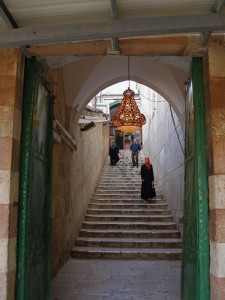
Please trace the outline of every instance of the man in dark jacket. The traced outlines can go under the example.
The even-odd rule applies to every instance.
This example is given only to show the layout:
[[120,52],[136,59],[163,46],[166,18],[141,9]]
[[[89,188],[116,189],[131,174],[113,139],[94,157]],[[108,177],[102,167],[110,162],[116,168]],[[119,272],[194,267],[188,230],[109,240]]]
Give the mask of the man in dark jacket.
[[135,138],[132,144],[131,143],[130,149],[132,152],[132,159],[133,167],[135,167],[135,164],[138,168],[138,155],[141,150],[141,146],[140,145]]

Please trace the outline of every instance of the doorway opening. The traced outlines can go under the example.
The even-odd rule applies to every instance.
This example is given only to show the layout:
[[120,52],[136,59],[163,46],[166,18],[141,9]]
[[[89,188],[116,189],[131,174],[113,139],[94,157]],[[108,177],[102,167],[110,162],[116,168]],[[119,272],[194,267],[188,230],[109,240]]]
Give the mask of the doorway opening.
[[[108,77],[102,86],[95,81],[90,75],[83,85],[76,86],[76,94],[74,88],[74,78],[70,75],[77,70],[70,65],[57,71],[65,76],[59,77],[62,84],[57,86],[63,86],[65,90],[65,103],[56,103],[56,115],[63,120],[65,128],[70,131],[77,143],[77,151],[71,152],[61,144],[55,145],[55,157],[53,160],[53,182],[54,188],[52,218],[52,228],[53,232],[52,243],[53,254],[55,250],[55,261],[58,268],[62,261],[66,261],[69,252],[81,226],[83,220],[83,216],[95,187],[103,165],[108,148],[109,128],[105,121],[99,124],[89,131],[81,131],[79,118],[83,109],[96,92],[107,85],[123,80],[127,76],[120,74],[121,70],[118,64],[114,71],[117,75],[110,73],[111,81]],[[161,95],[167,94],[166,98],[171,106],[178,96],[177,103],[173,107],[176,118],[175,122],[180,123],[180,132],[182,132],[184,122],[179,122],[185,118],[184,109],[185,101],[180,89],[167,84],[163,93],[162,88],[158,86],[155,90],[161,90]],[[139,74],[133,74],[133,80],[153,87],[155,82],[147,81],[145,74],[145,59],[142,61],[139,56],[135,62],[139,69]],[[157,116],[156,111],[158,105],[165,105],[167,101],[155,102],[155,107],[150,110],[151,120],[148,125],[155,121]],[[155,155],[155,161],[162,164],[166,161],[169,166],[170,160],[166,158],[166,146],[160,155]],[[53,84],[59,82],[54,82],[54,69],[48,73],[49,81]],[[155,76],[151,75],[155,80],[160,73],[163,86],[163,74],[155,67]],[[96,71],[99,75],[98,68],[105,67],[105,57],[99,64]],[[188,264],[189,255],[186,251],[187,255],[184,262]],[[184,273],[184,278],[188,278],[189,272],[188,270]],[[176,175],[173,184],[176,185],[176,181],[180,175]],[[168,66],[169,72],[165,75],[171,74],[171,66]],[[85,89],[92,79],[89,90]],[[193,293],[198,293],[198,286],[197,285]],[[73,101],[73,107],[69,106],[71,98]],[[72,83],[68,80],[68,76],[73,79]],[[194,203],[198,203],[199,199],[197,196]],[[146,145],[148,144],[143,142],[143,147],[147,149]],[[175,82],[179,82],[180,77],[178,76]],[[195,161],[197,168],[200,161]],[[62,110],[63,105],[69,109]],[[170,188],[169,183],[164,189]],[[159,69],[163,66],[158,63]],[[154,134],[156,137],[160,130]],[[200,250],[198,258],[202,255]],[[150,62],[154,67],[155,62]],[[180,76],[180,71],[175,70]],[[198,119],[198,114],[193,116]],[[90,58],[90,60],[96,60],[96,58]],[[68,194],[62,194],[68,190]],[[112,63],[111,57],[108,62]],[[103,81],[102,77],[97,79]],[[156,139],[150,143],[154,144]],[[193,265],[192,271],[194,272],[194,264]],[[144,137],[146,141],[147,133]],[[161,176],[163,181],[165,176]],[[197,218],[197,222],[202,221]],[[189,293],[185,289],[184,293]],[[93,88],[94,83],[97,87]],[[198,150],[196,147],[195,155]],[[195,215],[198,216],[198,210]],[[90,165],[95,167],[89,168]],[[115,62],[112,66],[116,66]],[[175,78],[173,75],[171,80]]]

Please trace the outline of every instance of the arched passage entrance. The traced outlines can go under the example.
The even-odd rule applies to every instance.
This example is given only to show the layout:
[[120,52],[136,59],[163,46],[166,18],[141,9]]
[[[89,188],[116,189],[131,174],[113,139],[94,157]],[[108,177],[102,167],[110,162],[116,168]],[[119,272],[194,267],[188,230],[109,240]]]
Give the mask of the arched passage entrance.
[[[88,102],[91,96],[104,87],[119,80],[126,79],[126,62],[124,58],[121,58],[121,61],[117,61],[118,64],[116,69],[114,59],[113,57],[114,65],[111,60],[110,65],[104,64],[104,58],[100,59],[100,63],[98,58],[90,58],[87,66],[82,64],[78,65],[71,64],[64,67],[62,71],[63,75],[63,80],[65,92],[66,105],[68,109],[74,108],[78,117],[81,113],[83,108]],[[133,79],[137,78],[139,82],[142,82],[149,86],[154,87],[163,95],[165,94],[165,97],[177,113],[179,119],[184,115],[184,89],[183,84],[187,76],[187,72],[186,72],[168,64],[161,63],[153,61],[148,67],[152,67],[151,71],[155,74],[155,78],[152,74],[150,80],[148,77],[148,68],[146,68],[147,62],[142,60],[138,61],[139,58],[137,58],[136,70],[143,74],[138,76],[138,72],[134,74],[131,67],[131,78]],[[108,71],[106,75],[102,72],[105,70],[109,70],[110,67],[110,72]],[[165,91],[163,91],[163,85],[165,85]],[[100,78],[96,75],[101,74]],[[124,68],[120,67],[124,64]],[[102,80],[103,84],[100,84]],[[115,69],[113,74],[113,69]]]
[[[65,94],[67,106],[75,108],[78,114],[78,116],[90,100],[100,91],[113,84],[127,79],[128,75],[127,57],[97,57],[97,56],[80,60],[63,67],[63,72],[65,88]],[[185,109],[184,103],[185,95],[185,82],[187,81],[190,64],[190,59],[181,57],[180,59],[180,64],[177,63],[178,58],[170,58],[163,60],[155,60],[151,58],[143,57],[131,57],[130,66],[130,79],[145,85],[153,89],[164,97],[171,105],[179,118],[183,118]]]
[[[114,83],[127,79],[127,57],[104,57],[102,58],[96,57],[85,60],[68,65],[63,68],[65,85],[70,93],[66,93],[66,103],[75,108],[78,116],[84,107],[95,94],[107,86]],[[184,129],[185,111],[185,91],[186,87],[185,82],[187,81],[189,73],[190,61],[182,60],[187,64],[184,66],[177,67],[176,60],[162,61],[154,60],[144,57],[131,57],[130,77],[131,79],[144,84],[152,88],[164,97],[173,108]],[[77,79],[81,82],[78,88],[72,85],[72,78],[76,80],[75,66],[79,64],[79,70],[83,70]],[[199,221],[198,208],[196,206],[197,224]],[[192,262],[192,266],[200,268],[195,258],[196,264]],[[203,84],[201,74],[200,76],[201,88]],[[195,76],[195,85],[198,90],[197,81]],[[198,233],[195,231],[194,235],[198,238]],[[188,214],[192,214],[193,213],[190,208]],[[191,136],[195,135],[194,131],[189,135]],[[87,79],[82,81],[82,76]],[[191,172],[190,178],[194,178]],[[194,290],[198,293],[198,287]],[[187,103],[191,106],[191,101]],[[195,271],[195,267],[190,272]],[[208,291],[204,291],[208,296]],[[205,98],[202,96],[201,101]],[[206,148],[204,144],[202,148]],[[197,92],[194,97],[198,94]],[[192,129],[195,130],[194,126]]]
[[[224,123],[220,113],[224,111],[224,67],[224,47],[223,43],[224,33],[214,34],[209,39],[211,32],[224,30],[224,1],[190,1],[192,2],[182,1],[165,2],[162,10],[162,3],[154,1],[139,1],[134,4],[131,0],[125,7],[122,1],[111,1],[111,8],[109,1],[102,5],[102,0],[92,6],[86,1],[75,3],[71,1],[67,6],[62,2],[59,7],[54,1],[45,1],[45,6],[36,7],[36,4],[30,5],[25,1],[22,6],[18,7],[18,1],[10,1],[10,7],[2,1],[1,5],[2,9],[1,15],[2,47],[21,47],[26,55],[43,55],[39,51],[43,44],[48,44],[44,55],[89,55],[92,46],[92,54],[103,55],[107,54],[107,47],[111,46],[110,39],[114,38],[113,44],[116,48],[120,47],[122,54],[130,55],[134,52],[138,55],[169,55],[206,55],[206,67],[205,72],[208,90],[207,94],[209,105],[207,112],[208,137],[209,161],[208,165],[210,172],[209,180],[211,185],[210,205],[212,220],[210,229],[212,233],[211,238],[212,262],[211,266],[212,284],[211,295],[213,299],[224,298],[225,275],[223,266],[224,248],[225,238],[221,229],[225,213],[223,197],[224,191]],[[11,272],[15,272],[14,251],[11,251],[11,245],[15,245],[15,232],[8,234],[8,223],[11,223],[11,215],[7,215],[1,240],[3,257],[12,257],[12,261],[6,262],[1,267],[3,297],[7,297],[14,288],[14,277]],[[7,107],[14,97],[7,91],[13,91],[17,98],[19,94],[17,87],[21,85],[23,72],[17,83],[12,83],[8,76],[8,72],[12,72],[12,58],[14,62],[16,52],[13,48],[5,51],[1,51],[2,67],[2,75],[1,80],[3,88],[3,97],[1,97],[1,104]],[[7,184],[7,190],[5,194],[5,180],[1,181],[4,196],[8,194],[8,187],[14,187],[17,192],[18,179]],[[76,45],[76,41],[82,40],[92,40],[88,43],[84,42],[85,47],[82,52],[78,51],[80,44]],[[3,143],[5,151],[11,157],[12,144],[7,142]],[[2,203],[2,212],[6,208],[11,210],[11,198]],[[2,135],[12,138],[12,129],[8,130],[8,122]],[[6,167],[14,171],[14,163],[5,166],[5,156],[3,155],[2,171]],[[15,157],[18,162],[18,148],[13,140],[13,147],[16,153]],[[19,114],[18,110],[16,119],[7,116],[7,122],[11,120],[12,127]],[[23,68],[22,60],[16,58],[16,63]],[[20,129],[20,121],[14,126]],[[10,88],[6,88],[5,82],[9,83]],[[137,35],[145,38],[131,38]],[[18,142],[19,132],[15,133]],[[3,22],[9,27],[8,31]],[[112,20],[110,21],[110,8]],[[23,27],[18,30],[18,25]],[[31,45],[28,50],[27,45]],[[55,43],[67,42],[62,44]],[[72,27],[69,23],[73,23]],[[7,203],[7,207],[3,206]]]

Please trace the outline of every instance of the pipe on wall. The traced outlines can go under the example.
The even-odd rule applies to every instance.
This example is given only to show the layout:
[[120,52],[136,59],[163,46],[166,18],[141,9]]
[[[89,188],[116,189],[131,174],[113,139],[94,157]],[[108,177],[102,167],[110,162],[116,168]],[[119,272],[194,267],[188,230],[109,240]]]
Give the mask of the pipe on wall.
[[62,125],[57,119],[54,119],[54,134],[53,132],[54,142],[55,142],[60,144],[62,140],[72,151],[77,150],[77,144],[75,140]]

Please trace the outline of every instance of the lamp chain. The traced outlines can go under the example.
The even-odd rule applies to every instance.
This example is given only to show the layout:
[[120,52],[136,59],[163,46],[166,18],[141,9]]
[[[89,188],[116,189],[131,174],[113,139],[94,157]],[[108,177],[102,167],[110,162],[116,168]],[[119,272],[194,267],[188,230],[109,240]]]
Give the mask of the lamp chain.
[[130,89],[130,56],[128,56],[128,76],[129,86],[128,86]]

